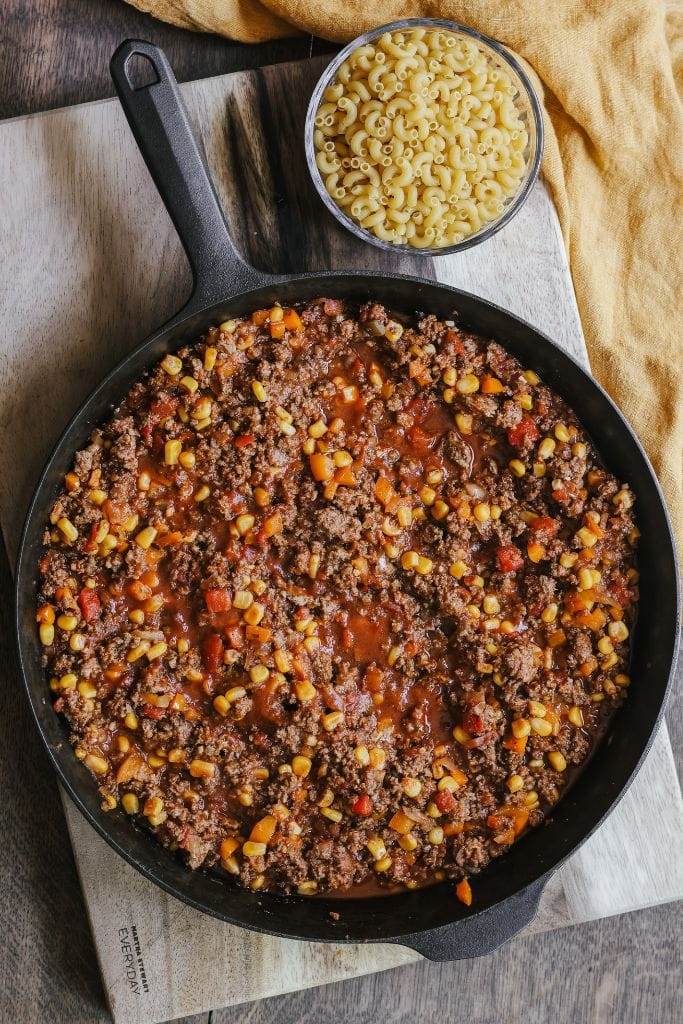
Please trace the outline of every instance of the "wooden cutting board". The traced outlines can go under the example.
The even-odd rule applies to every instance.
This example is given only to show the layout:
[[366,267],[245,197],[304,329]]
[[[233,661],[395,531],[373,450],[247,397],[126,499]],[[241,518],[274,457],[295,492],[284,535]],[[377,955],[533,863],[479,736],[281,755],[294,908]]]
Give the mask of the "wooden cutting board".
[[[14,559],[25,509],[41,465],[71,413],[109,367],[180,306],[189,289],[189,276],[179,243],[115,100],[5,122],[0,129],[0,249],[2,253],[0,363],[0,481],[0,519],[10,557]],[[398,269],[460,287],[491,299],[532,322],[587,366],[587,355],[555,211],[543,184],[537,185],[521,214],[494,238],[459,256],[425,260],[387,256],[342,231],[324,210],[308,181],[302,151],[303,117],[309,94],[325,59],[213,78],[183,86],[184,96],[203,142],[227,216],[242,252],[255,264],[272,271],[337,268]],[[114,854],[66,799],[65,810],[111,1010],[118,1024],[147,1024],[397,966],[419,958],[414,952],[393,946],[334,946],[278,939],[219,923],[166,896]],[[683,897],[683,805],[667,732],[663,726],[636,782],[604,826],[550,881],[531,932],[562,927]],[[16,423],[22,424],[22,445],[14,444]]]

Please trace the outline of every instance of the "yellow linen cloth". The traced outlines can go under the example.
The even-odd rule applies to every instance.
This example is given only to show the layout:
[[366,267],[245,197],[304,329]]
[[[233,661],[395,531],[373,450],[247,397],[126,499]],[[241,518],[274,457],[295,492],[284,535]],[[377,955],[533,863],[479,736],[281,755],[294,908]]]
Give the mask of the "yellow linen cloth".
[[679,296],[683,250],[683,113],[679,88],[683,74],[683,3],[646,0],[394,0],[182,0],[126,0],[161,19],[188,28],[219,33],[241,41],[256,42],[303,32],[336,41],[347,41],[376,26],[405,17],[425,16],[452,19],[490,34],[523,58],[533,71],[545,109],[546,138],[543,171],[558,210],[593,372],[624,412],[645,445],[663,486],[679,539],[683,538],[683,320]]

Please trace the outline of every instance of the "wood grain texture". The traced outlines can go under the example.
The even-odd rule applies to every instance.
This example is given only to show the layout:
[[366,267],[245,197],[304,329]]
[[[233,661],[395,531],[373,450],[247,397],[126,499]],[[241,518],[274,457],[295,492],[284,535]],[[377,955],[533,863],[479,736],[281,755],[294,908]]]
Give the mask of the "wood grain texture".
[[113,96],[114,92],[108,70],[109,59],[117,45],[125,38],[143,38],[164,48],[180,81],[211,76],[335,50],[334,44],[306,36],[258,45],[238,44],[217,36],[187,32],[155,20],[119,0],[3,0],[0,9],[1,46],[0,51],[0,117],[8,117]]
[[[24,289],[0,296],[3,310],[16,301],[16,315],[32,316],[31,359],[6,363],[12,381],[21,383],[2,412],[2,424],[16,423],[18,414],[33,422],[39,398],[44,412],[36,424],[37,448],[46,444],[50,431],[57,434],[66,410],[103,372],[102,338],[108,338],[105,360],[111,362],[154,323],[173,310],[187,282],[177,242],[126,133],[108,119],[106,104],[89,109],[95,119],[77,131],[57,113],[43,124],[37,138],[28,128],[23,140],[29,147],[31,173],[26,184],[31,224],[24,217],[9,235],[10,258],[30,271]],[[582,944],[584,931],[566,930],[539,953],[536,944],[547,939],[521,939],[501,953],[478,964],[412,967],[358,983],[270,1002],[242,1010],[214,1015],[214,1020],[342,1020],[415,1020],[415,1016],[442,1021],[445,1007],[452,1020],[547,1020],[551,1006],[557,1019],[563,1020],[552,1000],[559,997],[567,1010],[566,1020],[640,1020],[627,1014],[644,1009],[647,1019],[669,1021],[675,1004],[654,990],[651,967],[636,972],[631,1004],[619,995],[635,973],[627,974],[627,959],[619,959],[617,968],[596,976],[596,965],[610,960],[596,936],[592,950]],[[299,179],[295,149],[284,159],[254,162],[269,175],[255,175],[263,183],[257,206],[240,222],[240,204],[228,188],[230,174],[221,175],[219,187],[243,247],[257,261],[273,269],[350,264],[370,254],[374,261],[380,254],[361,247],[331,223],[326,227],[308,192],[295,192],[297,203],[288,206],[282,201]],[[519,244],[511,226],[494,240],[460,259],[463,265],[451,267],[450,261],[436,260],[429,274],[488,294],[530,319],[581,355],[580,329],[566,286],[566,268],[551,231],[526,249],[533,264],[515,279],[513,258],[518,258]],[[243,155],[245,142],[258,139],[261,122],[272,123],[285,94],[289,105],[299,110],[285,126],[296,137],[297,116],[308,88],[306,75],[288,79],[286,93],[278,89],[271,71],[246,84],[238,101],[220,80],[187,89],[190,105],[200,123],[207,151],[214,164],[228,168]],[[47,971],[51,966],[52,943],[64,916],[70,922],[66,934],[73,934],[73,915],[80,912],[69,896],[62,904],[54,900],[51,891],[44,904],[46,911],[36,926],[32,901],[27,916],[13,915],[14,978],[23,976],[21,951],[32,947]],[[25,854],[44,833],[51,841],[35,879],[51,885],[53,878],[70,877],[68,850],[59,858],[51,846],[60,842],[58,815],[41,812],[39,832],[32,831],[31,809],[25,824],[23,800],[10,803],[11,818],[0,820],[4,835],[28,835]],[[228,963],[252,981],[249,994],[268,991],[275,965],[273,946],[268,947],[269,958],[258,962],[258,948],[248,944],[252,939],[239,931],[233,946],[227,941],[220,956],[210,936],[204,948],[209,970],[216,974],[216,964]],[[76,934],[78,957],[56,966],[59,983],[68,985],[70,969],[85,987],[67,1020],[101,1019],[95,1008],[97,993],[82,926]],[[18,459],[5,444],[0,462],[7,468],[4,509],[16,513],[34,454],[28,444]],[[48,789],[51,781],[38,752],[34,774],[17,752],[31,742],[29,722],[17,749],[15,735],[1,733],[9,758],[2,758],[9,771],[18,763],[43,801],[50,803]],[[192,926],[180,905],[168,900],[171,907],[161,911],[162,924],[175,941],[166,949],[167,964],[181,981],[198,970],[191,960],[172,964],[171,950]],[[8,987],[7,1008],[14,1009],[23,996],[36,1014],[52,1021],[50,986],[43,983],[41,970],[35,987],[22,988],[23,981]],[[664,914],[655,950],[670,988],[675,988],[677,966],[673,917]],[[540,926],[571,920],[566,887],[554,889]],[[572,934],[582,949],[573,955],[576,968],[585,984],[579,999],[562,963],[550,969],[549,959],[563,954],[566,964]],[[527,233],[544,217],[552,229],[554,221],[547,201],[540,191],[522,216],[532,217],[530,226],[520,219],[515,223]],[[47,285],[55,262],[44,231],[57,211],[60,232],[57,245],[61,275],[53,292]],[[60,189],[44,225],[33,199],[57,178]],[[575,888],[576,905],[591,906],[591,870],[596,878],[594,858],[583,885]],[[243,116],[242,134],[230,134],[224,114],[237,110]],[[597,857],[609,866],[629,844],[617,834],[614,850]],[[14,182],[26,172],[13,146],[8,167]],[[102,138],[111,139],[113,156],[104,160]],[[310,240],[300,227],[308,220],[316,226]],[[541,1015],[528,1017],[528,994]],[[639,938],[625,943],[627,956],[643,933],[636,928]],[[26,243],[31,230],[36,232],[41,244]],[[42,385],[47,376],[54,383],[46,397]],[[657,793],[666,809],[671,792]],[[304,977],[293,973],[288,962],[289,975],[295,985]],[[500,267],[512,262],[511,272],[501,276]],[[101,880],[105,874],[102,861],[95,858]],[[55,348],[60,351],[58,376],[55,372]],[[350,970],[364,969],[364,963],[352,962]],[[93,181],[100,182],[97,195],[91,195]],[[657,771],[652,781],[656,791],[661,777]],[[637,809],[629,835],[638,827]],[[540,959],[544,973],[532,967]],[[123,175],[116,161],[123,155]],[[131,885],[141,880],[131,871]],[[290,232],[298,232],[295,249]],[[472,985],[473,968],[480,983]],[[36,294],[42,297],[36,313]],[[10,664],[7,678],[14,680]],[[16,694],[16,686],[3,688]],[[25,893],[23,878],[18,891]],[[645,877],[642,886],[654,881]],[[77,827],[83,823],[72,815]],[[29,398],[20,398],[25,388]],[[524,979],[531,989],[525,993]]]

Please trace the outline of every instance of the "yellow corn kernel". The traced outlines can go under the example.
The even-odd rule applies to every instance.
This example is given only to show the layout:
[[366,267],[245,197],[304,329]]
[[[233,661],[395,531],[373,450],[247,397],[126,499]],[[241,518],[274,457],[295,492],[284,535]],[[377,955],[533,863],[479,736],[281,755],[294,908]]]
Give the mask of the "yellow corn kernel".
[[344,720],[344,714],[340,711],[334,711],[327,714],[323,715],[322,722],[325,731],[330,732],[334,731]]
[[425,556],[420,555],[417,562],[416,571],[419,575],[429,575],[433,569],[433,561]]
[[78,536],[78,531],[68,518],[64,517],[60,517],[57,521],[56,525],[67,541],[74,542]]
[[608,628],[609,637],[616,643],[622,643],[629,637],[629,630],[623,621],[615,621],[609,623]]
[[228,700],[222,695],[217,695],[213,701],[213,707],[216,712],[222,716],[227,715],[230,706]]
[[367,746],[360,744],[354,750],[354,756],[357,762],[366,768],[370,763],[370,755]]
[[551,458],[556,448],[556,443],[554,439],[550,437],[545,437],[540,443],[538,447],[538,455],[541,460],[545,461]]
[[412,833],[408,833],[408,834],[401,836],[398,842],[400,847],[407,852],[413,852],[418,846],[418,842]]
[[316,689],[309,680],[303,680],[296,683],[294,688],[298,700],[303,703],[307,703],[315,698],[317,694],[317,690]]
[[320,811],[321,814],[328,819],[336,823],[340,822],[343,816],[341,812],[335,808],[329,807],[323,807]]
[[558,772],[562,772],[566,770],[567,764],[566,759],[562,753],[558,751],[550,751],[547,756],[548,761],[554,770]]
[[432,516],[438,521],[443,520],[450,513],[450,508],[447,503],[441,500],[437,500],[432,507]]
[[189,771],[191,776],[195,778],[211,778],[215,773],[215,765],[200,759],[193,759],[189,765]]
[[484,523],[489,521],[491,514],[491,512],[489,504],[485,502],[479,502],[474,506],[473,513],[474,518],[479,522]]
[[42,646],[48,646],[53,645],[55,633],[55,626],[51,623],[41,623],[39,627],[39,635]]
[[444,839],[444,832],[442,828],[438,826],[435,826],[428,832],[427,837],[429,843],[433,845],[440,845]]
[[473,418],[470,414],[458,413],[455,416],[456,425],[460,433],[465,436],[472,434],[473,424]]
[[449,571],[451,576],[459,580],[468,573],[468,567],[464,561],[461,560],[457,560],[451,564]]
[[455,386],[460,394],[473,394],[479,390],[479,380],[474,374],[467,374],[457,381]]
[[307,777],[311,770],[312,762],[310,758],[303,755],[297,755],[292,758],[291,766],[293,774],[301,778]]
[[554,432],[556,439],[564,443],[568,442],[572,439],[570,433],[565,424],[560,422],[555,425]]
[[167,354],[161,362],[161,366],[165,371],[165,372],[171,376],[176,376],[182,370],[182,362],[180,358],[174,355]]
[[433,488],[426,485],[423,485],[418,493],[423,503],[429,506],[433,504],[436,498],[436,493]]
[[232,703],[246,696],[246,689],[241,686],[236,686],[228,689],[224,695],[226,700],[230,703]]
[[138,644],[129,650],[127,656],[127,660],[129,663],[133,663],[140,659],[149,649],[151,645],[149,641],[143,641]]
[[531,726],[528,720],[524,718],[520,718],[512,721],[511,726],[511,730],[515,738],[520,738],[527,737],[531,731]]
[[391,867],[392,861],[388,855],[384,857],[375,861],[373,867],[376,872],[381,873],[387,871]]
[[508,777],[506,785],[511,794],[517,792],[523,788],[524,782],[523,777],[517,774],[513,774]]
[[264,683],[268,680],[270,673],[268,667],[262,664],[258,664],[251,667],[249,670],[250,679],[256,686]]
[[416,569],[419,562],[419,557],[418,553],[412,550],[410,550],[403,553],[401,557],[401,565],[403,569],[407,571]]
[[297,890],[298,894],[306,896],[309,895],[313,895],[317,891],[318,885],[317,881],[313,880],[306,880],[298,885]]
[[403,791],[408,797],[413,798],[418,797],[422,790],[422,784],[418,779],[411,777],[407,777],[402,780],[401,786]]
[[85,765],[93,772],[96,774],[104,774],[108,771],[109,765],[106,759],[96,754],[87,754],[84,760]]
[[182,443],[178,440],[169,440],[165,442],[164,451],[164,461],[166,465],[176,465],[178,462],[180,454],[182,450]]
[[196,379],[190,376],[185,376],[180,379],[180,384],[188,393],[193,394],[197,391],[199,385]]
[[528,703],[529,712],[533,717],[542,718],[546,717],[547,710],[544,704],[541,703],[534,700],[529,700]]
[[532,369],[528,369],[523,372],[523,376],[524,376],[527,382],[533,386],[537,385],[540,381],[539,377]]
[[149,661],[152,661],[164,655],[168,649],[168,643],[161,641],[154,644],[147,650],[146,655]]
[[157,535],[157,531],[155,527],[147,526],[140,531],[135,537],[135,541],[137,545],[145,550],[149,550]]
[[375,860],[381,860],[385,857],[387,853],[385,845],[382,839],[378,837],[367,839],[366,847]]
[[524,476],[526,472],[526,468],[524,464],[521,460],[517,459],[512,459],[508,464],[511,471],[514,475],[520,478]]
[[267,847],[266,843],[247,840],[242,847],[242,851],[245,857],[251,859],[263,856],[267,853]]
[[374,747],[369,750],[370,765],[376,769],[380,769],[384,767],[386,762],[386,752],[380,747]]
[[543,718],[533,717],[530,722],[532,731],[541,736],[546,737],[552,733],[553,729],[552,723]]
[[129,815],[133,815],[139,813],[139,798],[133,793],[125,793],[121,799],[121,804],[125,812]]
[[265,613],[265,609],[263,605],[258,602],[254,602],[251,606],[246,609],[243,616],[245,622],[250,625],[255,626],[261,622]]

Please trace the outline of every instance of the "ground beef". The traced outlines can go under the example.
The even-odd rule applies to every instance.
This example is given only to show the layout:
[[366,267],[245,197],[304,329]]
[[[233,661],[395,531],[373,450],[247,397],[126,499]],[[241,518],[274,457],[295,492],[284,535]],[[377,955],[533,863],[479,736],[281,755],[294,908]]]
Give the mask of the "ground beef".
[[628,686],[628,640],[637,601],[632,493],[609,474],[571,410],[502,347],[432,317],[396,317],[376,303],[353,309],[336,299],[322,299],[296,311],[274,307],[211,329],[199,341],[166,358],[143,378],[75,460],[46,528],[37,615],[55,709],[69,722],[75,752],[94,773],[105,810],[129,814],[193,867],[231,873],[242,885],[308,893],[420,886],[447,876],[462,882],[544,818],[589,755]]

